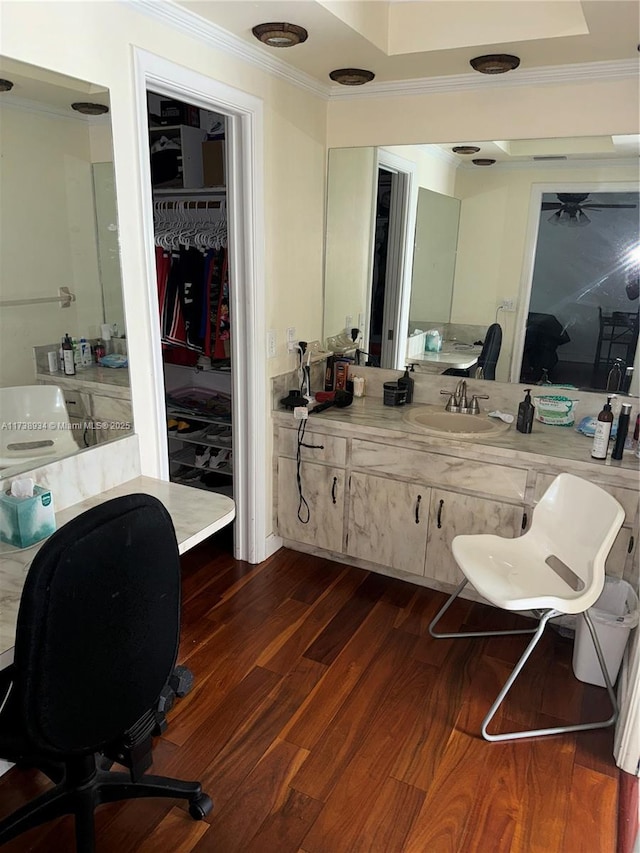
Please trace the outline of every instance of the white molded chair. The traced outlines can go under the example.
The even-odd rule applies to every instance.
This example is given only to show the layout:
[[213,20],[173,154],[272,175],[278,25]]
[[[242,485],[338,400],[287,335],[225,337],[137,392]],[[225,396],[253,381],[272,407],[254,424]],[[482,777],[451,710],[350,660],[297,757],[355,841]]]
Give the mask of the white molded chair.
[[[555,478],[535,508],[530,529],[523,536],[511,539],[487,534],[456,536],[452,543],[452,552],[465,578],[436,615],[428,629],[435,638],[478,637],[521,634],[534,635],[483,721],[482,734],[486,740],[497,741],[607,727],[615,723],[618,713],[616,698],[588,609],[596,602],[604,587],[606,558],[624,520],[624,510],[614,498],[600,487],[570,474],[562,474]],[[541,637],[548,621],[563,614],[582,614],[592,637],[613,709],[613,715],[604,721],[496,734],[490,734],[486,729]],[[468,582],[494,606],[510,611],[535,610],[540,622],[535,629],[482,632],[438,633],[434,627]]]
[[29,462],[45,464],[53,458],[76,453],[79,448],[73,436],[63,393],[59,387],[50,385],[0,387],[0,419],[3,425],[0,431],[0,466],[7,467]]

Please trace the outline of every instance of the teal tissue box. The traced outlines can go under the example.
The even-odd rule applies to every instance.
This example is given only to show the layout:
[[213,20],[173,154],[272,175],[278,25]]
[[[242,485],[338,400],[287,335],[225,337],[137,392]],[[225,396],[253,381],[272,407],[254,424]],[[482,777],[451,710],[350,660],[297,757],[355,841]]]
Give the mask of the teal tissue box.
[[13,497],[9,492],[0,492],[0,540],[16,547],[24,548],[34,544],[56,531],[56,525],[52,495],[50,490],[34,485],[34,496],[26,498]]

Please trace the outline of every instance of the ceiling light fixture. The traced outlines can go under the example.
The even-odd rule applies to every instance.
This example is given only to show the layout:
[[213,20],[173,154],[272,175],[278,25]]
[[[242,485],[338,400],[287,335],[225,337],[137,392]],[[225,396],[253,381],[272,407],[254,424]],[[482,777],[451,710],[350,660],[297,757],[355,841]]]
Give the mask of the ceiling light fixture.
[[6,92],[11,90],[14,86],[13,82],[6,79],[0,79],[0,92]]
[[499,74],[507,72],[516,68],[520,65],[520,60],[517,56],[505,54],[491,54],[477,57],[470,60],[470,63],[473,69],[484,74]]
[[95,116],[104,114],[109,112],[109,107],[105,105],[91,102],[75,102],[71,104],[72,109],[86,115],[93,115]]
[[452,148],[452,151],[457,154],[462,154],[466,155],[478,153],[481,147],[469,145],[463,145],[461,146],[456,146]]
[[294,46],[306,41],[308,37],[308,31],[299,25],[284,22],[282,23],[265,23],[257,25],[251,29],[253,34],[259,41],[269,46],[282,48]]
[[329,75],[330,79],[342,85],[354,86],[357,85],[362,85],[374,79],[375,75],[373,72],[363,69],[347,68],[333,70]]
[[490,166],[495,164],[496,160],[489,158],[476,158],[472,160],[472,164],[479,166]]

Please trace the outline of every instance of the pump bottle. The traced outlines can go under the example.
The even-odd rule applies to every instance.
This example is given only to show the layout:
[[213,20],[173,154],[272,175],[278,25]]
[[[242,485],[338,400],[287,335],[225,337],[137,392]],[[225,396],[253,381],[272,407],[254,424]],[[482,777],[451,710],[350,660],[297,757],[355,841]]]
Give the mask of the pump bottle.
[[71,339],[68,334],[66,334],[62,344],[64,371],[65,375],[75,375],[76,369],[74,358],[74,351]]
[[406,389],[406,404],[412,403],[414,390],[414,379],[410,376],[409,371],[414,372],[414,365],[412,364],[406,366],[404,375],[398,379],[398,387]]
[[532,428],[535,409],[530,396],[531,389],[525,389],[525,399],[519,404],[516,423],[516,428],[520,433],[528,434],[532,432]]
[[606,459],[608,451],[609,442],[613,421],[613,415],[611,405],[611,401],[614,395],[609,395],[607,400],[598,416],[591,455],[594,459]]

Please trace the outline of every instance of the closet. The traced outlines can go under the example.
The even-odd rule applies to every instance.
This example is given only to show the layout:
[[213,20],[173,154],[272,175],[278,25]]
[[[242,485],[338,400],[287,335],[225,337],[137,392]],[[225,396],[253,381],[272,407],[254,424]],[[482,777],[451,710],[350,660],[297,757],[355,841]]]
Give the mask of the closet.
[[160,327],[166,403],[170,479],[175,482],[233,496],[233,434],[231,396],[231,323],[229,315],[229,276],[227,243],[225,151],[225,116],[149,92],[147,96],[150,162],[153,197],[155,253]]

